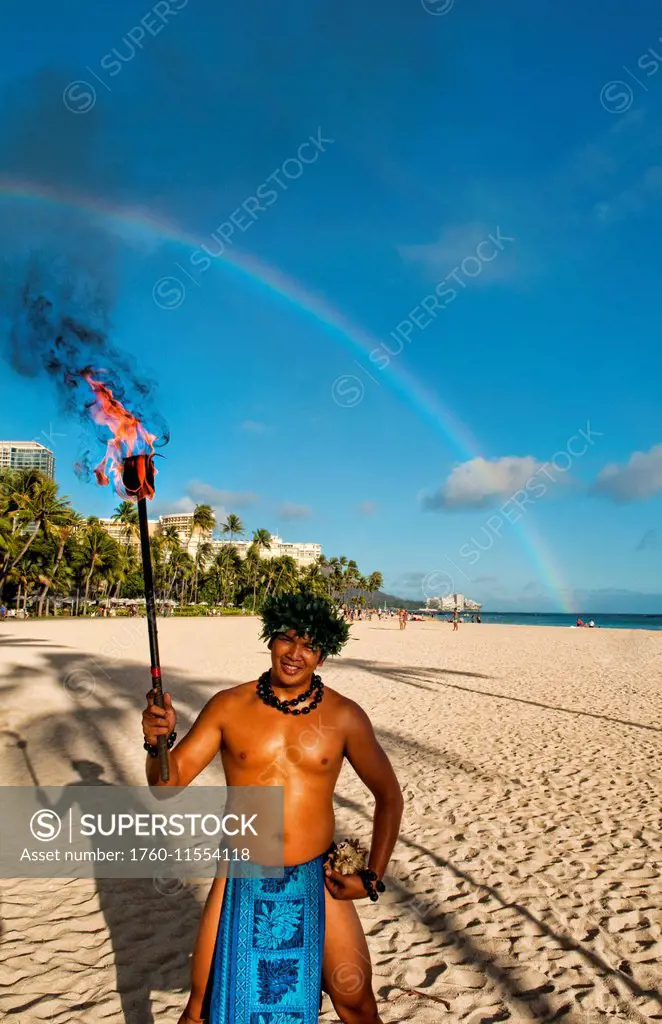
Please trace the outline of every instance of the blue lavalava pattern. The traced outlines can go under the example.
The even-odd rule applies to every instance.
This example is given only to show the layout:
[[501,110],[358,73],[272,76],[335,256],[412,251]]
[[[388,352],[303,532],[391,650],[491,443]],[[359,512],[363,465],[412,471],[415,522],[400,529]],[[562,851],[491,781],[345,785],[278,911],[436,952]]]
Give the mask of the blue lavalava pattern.
[[260,959],[258,965],[258,980],[260,1003],[274,1003],[279,1002],[288,994],[296,989],[298,981],[298,961],[294,959],[284,959],[272,960]]
[[300,927],[303,919],[303,901],[295,901],[279,903],[267,901],[263,901],[256,906],[253,941],[254,947],[260,949],[280,949],[298,939],[300,945],[303,937]]

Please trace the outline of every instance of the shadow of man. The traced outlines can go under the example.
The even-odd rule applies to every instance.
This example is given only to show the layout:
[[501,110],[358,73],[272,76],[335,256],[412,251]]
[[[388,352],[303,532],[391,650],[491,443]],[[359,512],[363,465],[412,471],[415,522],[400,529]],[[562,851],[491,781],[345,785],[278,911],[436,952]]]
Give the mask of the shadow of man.
[[[158,991],[181,993],[184,1004],[190,983],[189,956],[193,949],[202,907],[184,878],[110,878],[95,875],[100,908],[105,920],[113,952],[116,972],[116,990],[120,998],[125,1024],[154,1024],[151,993]],[[67,784],[61,799],[52,807],[61,817],[75,803],[83,813],[98,814],[91,788],[114,785],[101,777],[105,769],[94,761],[76,760],[69,762],[80,778]],[[109,837],[95,836],[96,848],[112,850],[117,847]],[[143,807],[137,803],[124,809],[129,813],[143,811]]]

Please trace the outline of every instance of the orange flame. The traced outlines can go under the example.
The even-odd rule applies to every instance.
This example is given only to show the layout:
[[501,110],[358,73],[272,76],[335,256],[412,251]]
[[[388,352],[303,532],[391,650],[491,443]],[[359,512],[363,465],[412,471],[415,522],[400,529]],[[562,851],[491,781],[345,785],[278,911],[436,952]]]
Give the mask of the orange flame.
[[[137,417],[124,408],[104,383],[93,378],[90,373],[84,373],[84,377],[94,394],[94,401],[90,408],[90,413],[95,423],[108,428],[112,436],[107,445],[105,456],[94,471],[98,484],[106,486],[112,477],[115,490],[121,497],[137,499],[154,496],[153,478],[156,472],[152,460],[154,442],[158,437],[149,433]],[[136,487],[128,486],[124,478],[125,462],[129,458],[134,464],[138,461],[143,462]]]

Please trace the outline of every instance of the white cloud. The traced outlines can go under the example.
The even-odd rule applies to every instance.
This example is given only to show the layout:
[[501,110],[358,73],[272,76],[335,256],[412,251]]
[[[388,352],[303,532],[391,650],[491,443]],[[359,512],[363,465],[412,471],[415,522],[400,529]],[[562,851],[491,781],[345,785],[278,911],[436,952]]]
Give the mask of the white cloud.
[[612,224],[632,216],[640,215],[646,211],[652,201],[656,203],[662,191],[662,167],[654,165],[646,168],[640,176],[628,187],[616,194],[608,201],[602,201],[595,205],[593,211],[597,221],[603,224]]
[[261,435],[267,433],[269,429],[267,425],[258,421],[248,419],[243,421],[239,425],[239,429],[244,432]]
[[312,513],[311,507],[307,505],[285,502],[280,505],[278,511],[278,516],[285,520],[300,520],[309,518]]
[[[517,276],[511,251],[514,240],[508,232],[497,227],[496,223],[492,224],[474,222],[451,226],[441,232],[436,241],[420,244],[399,246],[398,251],[404,262],[420,263],[430,275],[440,281],[457,270],[465,284],[476,283],[488,284],[511,279]],[[471,272],[463,275],[461,265],[469,257],[473,257]],[[474,269],[476,255],[481,256],[481,271],[477,274]],[[477,254],[478,247],[485,243]]]
[[196,503],[190,497],[185,497],[171,501],[165,500],[159,500],[150,504],[149,509],[149,516],[154,519],[164,515],[189,513],[194,511]]
[[214,506],[227,506],[237,508],[245,508],[255,504],[259,501],[259,497],[252,492],[238,492],[215,488],[206,482],[193,479],[186,486],[187,497],[197,503],[205,503]]
[[616,502],[623,503],[631,501],[644,500],[662,492],[662,444],[658,444],[646,452],[634,452],[623,466],[611,462],[601,470],[593,485],[594,492],[609,498]]
[[206,482],[194,479],[188,482],[185,495],[177,499],[169,500],[159,500],[150,506],[150,517],[157,518],[162,515],[194,512],[197,504],[208,504],[212,507],[218,525],[226,518],[227,513],[250,506],[260,501],[259,497],[251,492],[234,492],[216,488]]
[[489,460],[479,457],[454,467],[447,479],[435,493],[423,498],[423,506],[428,509],[484,508],[498,501],[506,499],[522,488],[545,465],[532,456],[506,456],[497,459]]

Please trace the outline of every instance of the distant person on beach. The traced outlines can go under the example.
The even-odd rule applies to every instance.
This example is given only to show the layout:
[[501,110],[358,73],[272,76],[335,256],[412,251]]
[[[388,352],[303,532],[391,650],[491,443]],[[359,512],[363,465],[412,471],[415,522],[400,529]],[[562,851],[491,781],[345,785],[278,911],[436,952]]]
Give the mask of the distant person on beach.
[[459,625],[459,618],[458,609],[457,606],[454,610],[452,622],[453,622],[453,631],[458,631]]
[[7,610],[4,604],[0,606],[0,620],[4,620],[7,616]]
[[481,622],[481,617],[479,613],[476,617],[476,621],[479,625]]
[[581,617],[578,617],[576,622],[576,626],[578,627],[582,627],[585,625]]

